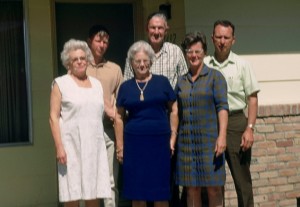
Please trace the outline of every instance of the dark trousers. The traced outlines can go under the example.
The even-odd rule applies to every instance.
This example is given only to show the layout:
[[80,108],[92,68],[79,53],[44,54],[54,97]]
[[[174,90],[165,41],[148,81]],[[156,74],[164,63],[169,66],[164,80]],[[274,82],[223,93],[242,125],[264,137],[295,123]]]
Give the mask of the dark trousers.
[[247,126],[247,119],[243,112],[229,115],[227,132],[227,148],[225,153],[225,157],[233,178],[238,199],[238,207],[250,207],[254,206],[253,194],[252,187],[252,182],[250,170],[251,154],[251,147],[248,151],[243,152],[240,147],[242,134],[243,134]]

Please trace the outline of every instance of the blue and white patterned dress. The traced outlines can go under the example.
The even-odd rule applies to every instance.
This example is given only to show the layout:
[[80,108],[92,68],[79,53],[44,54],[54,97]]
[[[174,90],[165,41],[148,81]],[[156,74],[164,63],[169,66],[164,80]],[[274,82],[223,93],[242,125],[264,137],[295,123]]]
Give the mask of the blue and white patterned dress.
[[216,158],[214,152],[216,140],[218,136],[218,111],[223,109],[228,110],[227,95],[227,87],[226,82],[222,74],[218,70],[210,69],[205,64],[197,78],[193,83],[190,72],[183,76],[179,77],[177,85],[175,90],[178,98],[179,116],[179,129],[177,145],[176,181],[178,185],[187,186],[219,186],[224,185],[225,179],[224,154]]

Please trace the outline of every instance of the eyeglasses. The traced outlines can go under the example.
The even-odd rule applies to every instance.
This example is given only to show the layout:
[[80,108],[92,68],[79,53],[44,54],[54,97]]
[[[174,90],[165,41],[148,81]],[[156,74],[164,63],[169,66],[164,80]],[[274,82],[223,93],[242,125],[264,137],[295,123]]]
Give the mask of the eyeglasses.
[[134,63],[139,66],[142,64],[143,61],[144,65],[149,65],[150,64],[150,60],[148,59],[144,60],[133,60]]
[[197,55],[199,55],[203,53],[203,49],[196,50],[186,49],[185,51],[188,55],[192,55],[194,53]]
[[71,60],[71,63],[86,62],[86,57],[82,56],[80,57],[76,57]]

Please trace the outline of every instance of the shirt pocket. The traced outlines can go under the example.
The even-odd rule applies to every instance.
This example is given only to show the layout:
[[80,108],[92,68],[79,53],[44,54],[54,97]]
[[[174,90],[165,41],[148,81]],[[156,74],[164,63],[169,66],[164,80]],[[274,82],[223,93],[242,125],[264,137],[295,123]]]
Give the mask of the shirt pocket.
[[242,79],[240,74],[235,74],[237,75],[227,77],[228,89],[231,91],[236,91],[234,92],[242,91],[243,89],[243,84]]

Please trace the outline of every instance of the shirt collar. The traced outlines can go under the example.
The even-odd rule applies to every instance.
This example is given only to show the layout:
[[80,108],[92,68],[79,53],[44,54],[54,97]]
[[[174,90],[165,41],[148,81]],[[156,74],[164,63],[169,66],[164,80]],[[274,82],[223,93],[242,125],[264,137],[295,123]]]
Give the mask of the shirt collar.
[[91,63],[89,64],[96,68],[98,68],[103,67],[106,62],[107,64],[107,61],[104,57],[103,61],[97,64]]
[[155,55],[157,58],[162,55],[162,54],[167,52],[167,50],[165,42],[163,42],[163,44],[161,48],[157,54]]
[[234,56],[232,51],[231,50],[228,57],[224,62],[220,63],[216,60],[215,56],[211,56],[213,57],[211,58],[209,63],[215,66],[220,66],[218,67],[224,66],[230,63],[233,63],[234,65],[235,61]]
[[[201,71],[200,72],[200,73],[196,79],[197,81],[199,78],[200,77],[205,76],[209,73],[209,69],[204,63],[204,65]],[[187,74],[186,78],[191,81],[192,80],[192,76],[190,72],[190,70]]]

